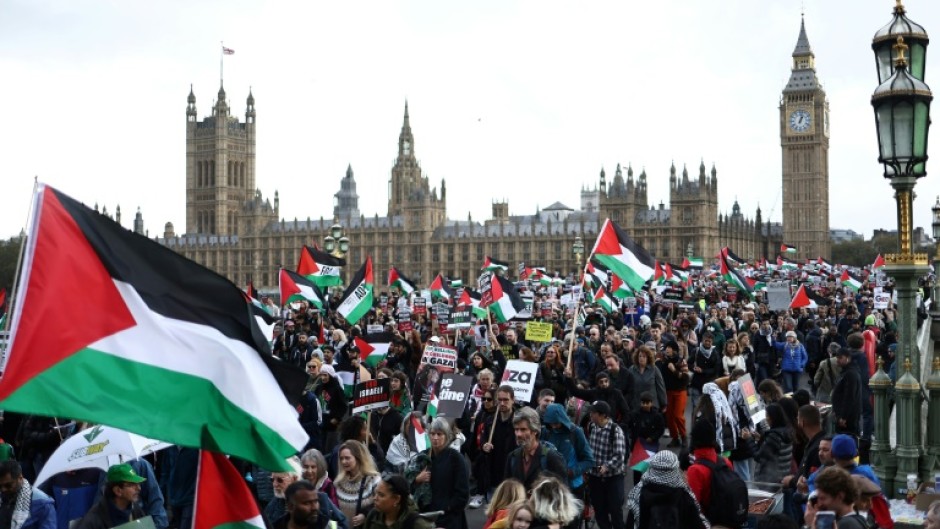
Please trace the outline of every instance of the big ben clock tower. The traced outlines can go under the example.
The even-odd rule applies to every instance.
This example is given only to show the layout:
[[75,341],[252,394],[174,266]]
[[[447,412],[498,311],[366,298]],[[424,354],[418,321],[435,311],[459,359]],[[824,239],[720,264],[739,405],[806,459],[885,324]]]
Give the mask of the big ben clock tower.
[[792,71],[788,82],[782,93],[780,108],[780,133],[782,152],[782,192],[784,243],[797,247],[797,260],[820,257],[829,258],[831,251],[829,232],[829,185],[828,162],[829,136],[829,108],[825,93],[816,75],[814,56],[806,34],[805,22],[801,21],[800,33],[792,57]]

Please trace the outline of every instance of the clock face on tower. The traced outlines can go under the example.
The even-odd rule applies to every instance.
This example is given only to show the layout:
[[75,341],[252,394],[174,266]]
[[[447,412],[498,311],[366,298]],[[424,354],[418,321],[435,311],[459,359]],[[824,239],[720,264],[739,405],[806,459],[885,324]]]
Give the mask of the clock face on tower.
[[809,129],[811,122],[811,116],[809,112],[800,108],[791,113],[789,119],[789,127],[796,132],[804,132]]
[[406,156],[410,154],[410,142],[408,141],[404,141],[403,144],[403,152]]

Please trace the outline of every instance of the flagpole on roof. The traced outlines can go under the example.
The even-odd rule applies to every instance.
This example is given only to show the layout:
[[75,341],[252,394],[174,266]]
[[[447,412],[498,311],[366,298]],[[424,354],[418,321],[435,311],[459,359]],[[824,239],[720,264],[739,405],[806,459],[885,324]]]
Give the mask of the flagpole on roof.
[[223,69],[224,49],[224,42],[220,40],[220,86],[223,86]]
[[[30,220],[33,216],[37,200],[37,195],[39,186],[38,181],[38,176],[34,176],[34,184],[31,192],[28,210],[25,224],[26,228],[22,236],[10,293],[8,297],[6,316],[4,319],[2,331],[7,332],[10,330],[15,311],[19,304],[17,303],[19,280],[22,269],[27,243],[32,239],[26,235],[32,227]],[[0,374],[5,370],[7,356],[4,350],[0,363]],[[13,341],[8,338],[7,347],[8,352]]]

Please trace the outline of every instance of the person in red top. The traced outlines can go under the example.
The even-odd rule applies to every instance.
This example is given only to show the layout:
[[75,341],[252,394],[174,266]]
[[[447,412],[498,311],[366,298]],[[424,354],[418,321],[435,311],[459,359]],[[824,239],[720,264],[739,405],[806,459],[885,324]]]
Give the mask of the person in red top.
[[[694,464],[694,461],[706,460],[716,464],[719,456],[716,450],[717,442],[715,428],[707,419],[700,417],[694,423],[690,436],[690,446],[691,454],[694,460],[687,472],[687,479],[689,486],[699,503],[703,512],[708,512],[711,496],[711,469],[701,464]],[[726,459],[722,458],[729,468],[733,468],[731,462]]]

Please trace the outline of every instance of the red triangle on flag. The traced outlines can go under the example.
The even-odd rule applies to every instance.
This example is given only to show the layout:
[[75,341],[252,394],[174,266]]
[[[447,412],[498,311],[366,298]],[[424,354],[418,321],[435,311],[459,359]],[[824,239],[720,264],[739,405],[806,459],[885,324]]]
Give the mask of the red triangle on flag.
[[878,254],[872,266],[873,269],[876,269],[885,266],[885,261],[882,255]]
[[805,286],[801,285],[799,289],[790,304],[790,309],[796,308],[800,308],[810,306],[812,303],[805,290]]
[[312,275],[317,273],[321,270],[305,245],[301,250],[300,259],[297,268],[297,273],[304,276]]
[[211,529],[238,522],[247,522],[252,525],[251,521],[260,517],[260,512],[244,479],[225,455],[202,450],[200,454],[200,459],[193,516],[193,529]]
[[356,346],[360,352],[360,359],[363,363],[367,359],[370,354],[375,351],[375,348],[368,342],[357,336],[353,339]]

